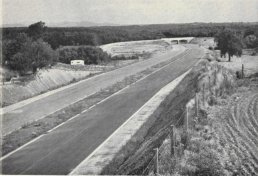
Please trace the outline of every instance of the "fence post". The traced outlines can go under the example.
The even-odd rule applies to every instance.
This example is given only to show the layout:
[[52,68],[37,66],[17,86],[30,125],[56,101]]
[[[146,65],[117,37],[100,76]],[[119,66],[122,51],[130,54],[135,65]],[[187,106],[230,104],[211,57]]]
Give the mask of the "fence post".
[[217,77],[217,69],[215,69],[214,74],[214,84],[216,87]]
[[203,106],[205,106],[205,83],[203,83],[202,95],[203,101]]
[[170,139],[171,141],[171,157],[175,157],[175,130],[174,125],[171,125]]
[[195,112],[196,110],[195,114],[196,112],[196,117],[198,117],[199,106],[198,108],[199,105],[198,102],[199,104],[198,99],[198,93],[196,93],[195,96]]
[[156,157],[155,164],[154,174],[157,175],[159,174],[159,156],[158,158],[159,153],[159,149],[157,148],[155,149],[156,153]]
[[186,114],[185,121],[186,125],[185,123],[186,131],[187,133],[188,131],[188,116],[189,116],[188,112],[189,114],[188,110],[188,106],[186,106]]
[[244,64],[242,64],[242,78],[244,78]]
[[209,90],[210,96],[212,94],[211,87],[211,77],[209,75],[208,79],[209,77]]

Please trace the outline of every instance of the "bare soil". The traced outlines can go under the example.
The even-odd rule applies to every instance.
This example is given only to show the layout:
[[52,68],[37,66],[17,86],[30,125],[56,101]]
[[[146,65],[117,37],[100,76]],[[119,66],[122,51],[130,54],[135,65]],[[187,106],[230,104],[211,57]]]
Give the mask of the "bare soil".
[[238,170],[238,174],[243,175],[258,175],[258,78],[250,78],[245,80],[240,80],[244,85],[239,87],[235,93],[224,101],[223,100],[223,105],[216,106],[211,110],[210,114],[214,116],[213,118],[218,119],[217,126],[217,130],[216,130],[220,137],[220,142],[227,146],[227,151],[232,155],[236,156],[237,161],[229,160]]

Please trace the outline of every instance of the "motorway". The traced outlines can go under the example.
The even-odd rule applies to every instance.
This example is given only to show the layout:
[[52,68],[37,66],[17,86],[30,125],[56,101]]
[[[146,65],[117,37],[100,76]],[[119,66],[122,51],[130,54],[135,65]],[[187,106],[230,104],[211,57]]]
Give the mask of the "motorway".
[[[21,107],[15,108],[14,110],[4,113],[2,117],[2,134],[4,135],[8,134],[24,125],[47,116],[48,115],[66,107],[69,105],[74,103],[89,96],[118,82],[121,81],[127,77],[133,75],[159,63],[169,60],[174,56],[184,52],[185,47],[179,45],[175,45],[172,50],[169,50],[165,53],[158,54],[153,57],[149,59],[108,72],[82,81],[76,84],[65,89],[60,88],[62,90],[33,102]],[[10,106],[15,106],[14,104]]]
[[42,174],[63,175],[69,173],[96,148],[135,112],[163,87],[193,66],[204,54],[203,50],[197,47],[194,47],[189,50],[185,56],[181,57],[160,70],[139,81],[113,96],[104,101],[87,111],[81,114],[77,117],[67,122],[63,125],[48,133],[2,160],[2,174]]

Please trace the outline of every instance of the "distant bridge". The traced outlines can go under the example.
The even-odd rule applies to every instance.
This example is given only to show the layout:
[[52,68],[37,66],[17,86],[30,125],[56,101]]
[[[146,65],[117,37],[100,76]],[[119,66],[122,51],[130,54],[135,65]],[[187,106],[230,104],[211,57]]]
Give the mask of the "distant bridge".
[[172,44],[186,44],[190,42],[193,38],[194,37],[186,37],[182,38],[164,38],[162,39]]
[[183,39],[179,40],[171,40],[171,43],[174,44],[186,44],[190,42],[191,41],[186,39]]

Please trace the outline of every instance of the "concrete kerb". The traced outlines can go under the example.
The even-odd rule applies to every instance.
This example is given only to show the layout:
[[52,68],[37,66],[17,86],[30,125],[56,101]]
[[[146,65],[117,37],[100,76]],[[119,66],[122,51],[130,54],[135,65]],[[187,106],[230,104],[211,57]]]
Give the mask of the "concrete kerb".
[[141,127],[148,119],[160,105],[163,100],[168,96],[190,71],[191,69],[186,72],[164,87],[147,102],[136,112],[127,120],[114,132],[98,147],[84,160],[68,175],[74,175],[95,174],[100,174],[103,168],[114,158],[116,154],[131,138]]

